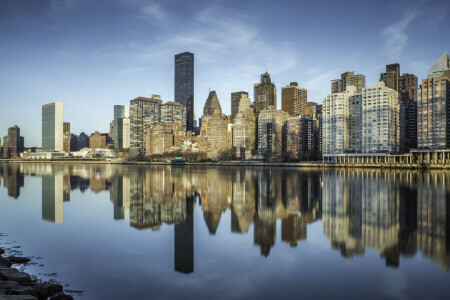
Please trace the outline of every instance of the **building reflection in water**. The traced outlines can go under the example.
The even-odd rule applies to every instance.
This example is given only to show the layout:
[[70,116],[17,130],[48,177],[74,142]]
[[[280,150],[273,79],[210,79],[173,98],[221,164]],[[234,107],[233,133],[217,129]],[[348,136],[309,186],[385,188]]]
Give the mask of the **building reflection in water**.
[[229,209],[231,213],[231,233],[248,234],[253,224],[253,242],[263,256],[268,257],[276,242],[277,220],[281,220],[281,241],[293,247],[306,240],[308,225],[321,219],[324,234],[330,241],[332,249],[338,250],[343,257],[363,256],[367,247],[379,253],[387,266],[396,267],[400,266],[400,258],[420,254],[431,259],[447,273],[450,266],[450,172],[444,171],[418,172],[414,171],[353,170],[291,170],[275,168],[203,168],[190,167],[178,168],[150,166],[145,168],[122,166],[27,164],[0,164],[0,178],[10,197],[17,199],[24,184],[24,175],[42,176],[42,219],[56,223],[63,223],[63,203],[70,200],[70,191],[79,190],[83,192],[90,189],[94,193],[109,191],[114,207],[114,220],[129,219],[130,226],[138,230],[159,230],[164,223],[174,227],[174,270],[188,274],[194,272],[194,209],[196,203],[200,204],[205,225],[211,235],[217,234],[223,213]]

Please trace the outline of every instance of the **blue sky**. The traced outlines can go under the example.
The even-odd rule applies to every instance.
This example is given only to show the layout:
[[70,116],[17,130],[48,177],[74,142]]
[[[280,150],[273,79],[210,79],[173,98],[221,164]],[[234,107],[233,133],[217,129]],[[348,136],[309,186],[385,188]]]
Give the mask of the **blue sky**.
[[28,146],[41,145],[41,105],[53,101],[64,101],[64,120],[71,122],[71,131],[78,134],[83,131],[89,134],[95,131],[107,132],[113,116],[113,104],[128,104],[134,97],[160,94],[164,102],[173,100],[174,55],[188,50],[195,54],[195,117],[200,117],[209,89],[217,91],[224,113],[230,114],[230,92],[243,90],[248,91],[253,101],[253,84],[259,81],[260,75],[267,70],[277,86],[279,108],[281,104],[281,87],[295,81],[308,90],[308,100],[320,102],[330,90],[330,80],[349,70],[366,75],[368,86],[379,80],[379,75],[389,63],[400,62],[402,73],[414,73],[421,79],[425,78],[427,69],[446,51],[450,51],[448,28],[450,21],[450,2],[446,0],[438,1],[236,1],[180,1],[176,0],[156,1],[129,0],[96,1],[86,0],[0,0],[0,100],[3,105],[0,111],[0,136],[7,135],[7,127],[18,124]]

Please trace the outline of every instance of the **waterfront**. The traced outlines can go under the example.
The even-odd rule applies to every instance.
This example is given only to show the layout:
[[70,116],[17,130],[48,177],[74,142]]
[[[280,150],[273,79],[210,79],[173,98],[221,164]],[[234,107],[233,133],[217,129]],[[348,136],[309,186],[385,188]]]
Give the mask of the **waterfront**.
[[33,163],[21,164],[0,164],[0,172],[3,187],[0,191],[0,232],[4,234],[0,243],[16,242],[27,256],[41,257],[42,265],[29,265],[26,270],[35,275],[56,273],[59,281],[70,285],[69,289],[85,291],[74,298],[89,299],[172,299],[177,297],[201,299],[258,298],[334,298],[443,299],[450,293],[450,172],[439,170],[426,171],[366,169],[291,169],[259,167],[154,166],[100,165]]

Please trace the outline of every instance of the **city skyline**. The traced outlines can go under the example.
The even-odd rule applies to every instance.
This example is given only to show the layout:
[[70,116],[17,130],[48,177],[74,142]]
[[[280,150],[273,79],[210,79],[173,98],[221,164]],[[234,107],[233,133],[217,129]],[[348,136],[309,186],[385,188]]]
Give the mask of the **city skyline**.
[[[391,4],[384,2],[358,4],[360,9],[346,11],[346,6],[359,7],[351,3],[344,5],[328,3],[329,10],[321,11],[324,22],[316,24],[319,5],[308,3],[301,7],[312,12],[302,20],[283,19],[283,14],[292,15],[299,3],[287,1],[283,5],[267,4],[258,7],[251,1],[239,7],[232,1],[203,4],[197,3],[191,7],[172,1],[162,3],[133,1],[132,5],[118,1],[107,4],[94,4],[83,1],[49,1],[25,6],[22,1],[0,3],[0,26],[5,29],[0,36],[9,42],[0,61],[3,67],[0,74],[4,87],[0,91],[0,97],[14,103],[5,110],[0,119],[1,137],[6,134],[5,130],[16,123],[25,137],[25,147],[40,146],[40,114],[36,112],[42,104],[57,101],[64,102],[65,110],[64,121],[69,121],[73,132],[107,132],[115,104],[126,105],[134,97],[159,94],[164,102],[173,101],[174,55],[188,50],[196,55],[195,76],[195,116],[199,118],[210,88],[217,92],[225,114],[231,114],[230,96],[232,92],[247,91],[251,100],[255,101],[252,91],[253,84],[259,82],[259,76],[267,70],[281,95],[281,88],[293,80],[308,90],[308,101],[320,103],[329,92],[329,82],[348,70],[365,75],[368,86],[378,81],[386,64],[399,63],[403,72],[415,74],[420,81],[425,78],[427,71],[448,48],[445,39],[437,38],[443,25],[448,23],[449,15],[445,1],[435,1],[431,4],[419,1]],[[336,40],[330,35],[329,26],[346,31],[347,35]],[[71,21],[81,16],[82,25],[74,26]],[[267,24],[268,13],[273,14],[274,25]],[[98,23],[96,12],[101,11],[102,22]],[[107,20],[117,18],[117,25]],[[126,29],[119,26],[130,22]],[[282,106],[278,98],[277,109]],[[353,47],[349,52],[348,46],[350,42]],[[355,38],[361,42],[354,45]]]

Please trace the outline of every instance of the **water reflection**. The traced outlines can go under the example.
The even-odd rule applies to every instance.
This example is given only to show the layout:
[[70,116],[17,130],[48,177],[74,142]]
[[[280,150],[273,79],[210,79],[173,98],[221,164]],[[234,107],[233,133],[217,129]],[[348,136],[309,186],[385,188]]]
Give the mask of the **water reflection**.
[[159,230],[163,224],[174,225],[174,271],[188,274],[194,272],[194,210],[196,205],[201,206],[204,222],[210,235],[216,235],[220,226],[220,220],[228,209],[231,213],[231,232],[238,234],[248,234],[253,224],[253,242],[263,256],[269,257],[271,250],[276,245],[277,220],[281,220],[281,241],[293,247],[307,239],[308,224],[321,220],[324,235],[330,240],[332,249],[339,251],[343,257],[350,258],[364,255],[367,248],[377,251],[389,267],[399,267],[401,257],[413,256],[419,251],[423,256],[431,258],[443,271],[448,272],[450,265],[450,197],[449,186],[450,172],[442,171],[419,172],[410,171],[354,170],[312,170],[304,171],[270,168],[197,168],[145,167],[101,165],[2,164],[0,168],[0,176],[9,196],[15,199],[20,197],[20,188],[24,186],[24,175],[42,177],[42,220],[62,224],[64,201],[70,201],[70,193],[74,190],[86,191],[90,189],[93,193],[109,192],[114,208],[113,219],[118,220],[129,220],[130,226],[138,230]]

